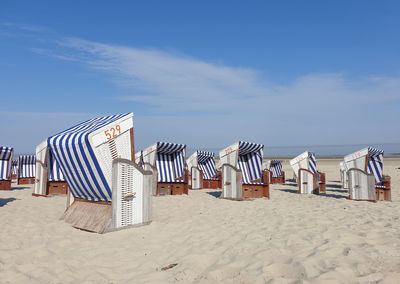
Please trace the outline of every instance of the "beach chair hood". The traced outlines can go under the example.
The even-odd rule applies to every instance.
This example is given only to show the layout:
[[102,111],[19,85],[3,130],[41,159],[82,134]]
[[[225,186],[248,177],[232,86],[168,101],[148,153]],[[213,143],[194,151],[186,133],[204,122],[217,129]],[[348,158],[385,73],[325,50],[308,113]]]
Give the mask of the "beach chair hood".
[[122,158],[131,160],[133,156],[133,149],[130,138],[134,135],[130,131],[133,127],[133,113],[125,113],[116,115],[94,118],[79,124],[51,137],[49,137],[47,141],[52,153],[67,181],[71,193],[74,197],[84,199],[91,201],[112,201],[111,187],[112,183],[112,161],[117,158]]
[[280,160],[271,160],[269,167],[269,169],[272,173],[272,177],[279,177],[283,174],[282,167],[282,161]]
[[198,166],[203,173],[204,177],[204,179],[211,179],[216,177],[217,173],[216,165],[214,157],[216,155],[212,152],[202,151],[197,151],[197,158]]
[[315,153],[307,151],[294,158],[290,161],[290,164],[296,174],[300,168],[309,170],[313,173],[315,174],[318,172],[317,167],[317,162],[316,158]]
[[223,164],[227,163],[236,168],[239,168],[242,172],[242,183],[247,184],[259,183],[254,181],[262,178],[262,161],[264,145],[250,142],[240,141],[220,151],[220,155],[221,163]]
[[35,172],[36,166],[35,168],[36,159],[35,155],[20,155],[18,159],[18,172],[19,178],[34,178],[35,176]]

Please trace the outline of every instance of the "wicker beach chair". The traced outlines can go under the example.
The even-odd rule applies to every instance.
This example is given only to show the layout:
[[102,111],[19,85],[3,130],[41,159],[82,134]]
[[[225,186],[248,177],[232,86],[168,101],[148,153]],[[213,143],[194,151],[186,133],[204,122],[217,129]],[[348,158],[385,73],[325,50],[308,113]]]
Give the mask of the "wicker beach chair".
[[155,192],[152,193],[156,196],[167,195],[177,195],[188,194],[188,173],[185,164],[185,159],[186,145],[173,143],[162,142],[158,142],[138,153],[135,158],[141,161],[144,168],[150,170],[154,175],[157,174],[157,185],[152,187]]
[[215,189],[221,188],[221,175],[220,171],[217,171],[215,160],[215,154],[211,152],[203,151],[196,151],[187,159],[187,163],[189,172],[189,188],[194,189],[200,189],[204,188]]
[[318,194],[325,193],[326,189],[325,174],[318,171],[317,168],[317,161],[314,153],[307,151],[294,158],[290,162],[290,164],[296,174],[297,172],[298,193],[305,194]]
[[34,184],[35,182],[35,175],[36,165],[35,167],[36,160],[35,155],[20,155],[18,159],[18,182],[16,182],[20,185],[29,184]]
[[278,160],[272,160],[269,162],[269,166],[267,171],[269,172],[269,176],[270,184],[284,184],[285,182],[285,173],[282,169],[282,161]]
[[269,190],[269,181],[268,172],[262,170],[262,162],[264,145],[253,143],[240,141],[220,151],[220,161],[222,168],[222,193],[221,197],[229,199],[240,200],[248,198],[255,198],[270,197]]
[[13,148],[9,147],[0,146],[0,190],[11,190],[12,174],[13,151]]
[[63,217],[66,222],[79,229],[101,233],[151,223],[152,209],[150,186],[151,172],[145,171],[134,162],[133,117],[132,113],[95,118],[77,125],[47,139],[48,146],[61,169],[69,188],[69,198],[68,207]]
[[391,185],[390,176],[384,175],[383,172],[383,163],[384,151],[370,147],[368,147],[346,156],[344,159],[347,169],[347,174],[349,195],[349,199],[356,200],[360,200],[375,201],[380,200],[391,201]]

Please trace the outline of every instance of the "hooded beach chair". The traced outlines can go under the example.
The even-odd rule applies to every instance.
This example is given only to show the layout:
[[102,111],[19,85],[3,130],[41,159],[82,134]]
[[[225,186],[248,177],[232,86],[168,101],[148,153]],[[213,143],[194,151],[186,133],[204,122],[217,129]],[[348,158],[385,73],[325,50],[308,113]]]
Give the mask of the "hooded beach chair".
[[144,170],[134,163],[133,114],[128,113],[91,119],[48,138],[47,143],[67,182],[69,190],[69,205],[63,217],[66,222],[79,229],[101,233],[129,227],[147,224],[151,222],[152,210],[150,186],[151,173]]
[[18,159],[18,183],[19,185],[30,184],[34,184],[35,182],[35,171],[36,167],[35,164],[36,162],[35,155],[20,155]]
[[153,194],[157,196],[162,195],[177,195],[188,194],[188,174],[185,165],[185,159],[186,145],[182,144],[169,143],[165,142],[157,142],[157,143],[136,154],[136,159],[140,161],[145,169],[151,170],[153,173],[157,172],[157,186],[153,188]]
[[326,192],[325,178],[325,174],[318,171],[317,168],[317,161],[314,153],[307,151],[294,158],[290,161],[290,165],[297,176],[298,189],[298,193],[305,194],[318,194]]
[[240,141],[224,149],[219,153],[221,166],[222,166],[222,198],[239,200],[249,198],[260,198],[264,197],[269,198],[269,181],[268,172],[262,170],[263,149],[265,145]]
[[344,189],[348,189],[348,182],[347,169],[346,164],[343,160],[339,165],[340,167],[340,173],[342,188]]
[[57,162],[52,152],[48,146],[47,140],[45,140],[36,147],[36,177],[34,190],[32,194],[34,196],[43,196],[63,194],[67,194],[68,190],[68,186],[60,167]]
[[215,154],[211,152],[201,151],[196,151],[187,159],[187,163],[189,172],[189,180],[191,189],[196,189],[207,188],[214,189],[221,188],[221,175],[219,171],[217,171],[215,160],[214,158]]
[[9,147],[0,146],[0,190],[11,190],[12,172],[13,150],[13,148]]
[[368,147],[346,156],[344,159],[345,164],[348,169],[347,172],[349,195],[349,199],[356,200],[364,200],[371,201],[382,200],[391,201],[391,192],[390,177],[383,174],[383,161],[384,151],[370,147]]
[[278,160],[272,160],[269,162],[269,166],[267,170],[269,172],[269,176],[270,184],[284,184],[285,182],[285,173],[282,169],[282,161]]
[[18,177],[18,159],[14,159],[12,162],[12,179],[17,179]]

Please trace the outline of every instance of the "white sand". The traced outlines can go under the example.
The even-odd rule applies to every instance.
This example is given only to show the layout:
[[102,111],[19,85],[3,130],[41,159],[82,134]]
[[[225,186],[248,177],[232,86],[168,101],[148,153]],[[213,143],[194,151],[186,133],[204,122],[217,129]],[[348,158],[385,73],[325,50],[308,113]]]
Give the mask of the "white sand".
[[[154,220],[151,225],[102,235],[77,230],[60,220],[66,201],[64,197],[42,198],[33,198],[29,187],[9,192],[0,191],[0,283],[168,283],[172,282],[191,283],[341,283],[400,283],[400,196],[399,191],[400,159],[385,159],[385,172],[392,176],[392,188],[393,202],[374,203],[350,201],[342,198],[345,194],[338,186],[339,175],[338,160],[318,160],[319,169],[327,174],[328,196],[302,196],[294,193],[295,185],[272,186],[271,200],[259,200],[239,202],[217,199],[206,190],[190,191],[189,196],[175,196],[154,198]],[[175,263],[175,267],[162,272],[161,268]],[[293,175],[286,161],[287,179]]]

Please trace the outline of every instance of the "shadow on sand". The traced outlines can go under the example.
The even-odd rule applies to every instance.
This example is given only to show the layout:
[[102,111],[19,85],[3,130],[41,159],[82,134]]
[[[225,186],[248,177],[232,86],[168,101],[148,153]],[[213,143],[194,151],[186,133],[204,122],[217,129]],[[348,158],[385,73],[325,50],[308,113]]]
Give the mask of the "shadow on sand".
[[216,198],[219,198],[221,196],[222,192],[223,191],[211,191],[213,192],[208,192],[206,193]]
[[327,182],[326,187],[341,189],[342,187],[342,185],[338,184],[340,185],[336,184],[328,184]]
[[21,190],[30,190],[30,187],[12,187],[11,189],[12,191]]
[[14,201],[18,199],[15,198],[1,198],[0,201],[0,207],[1,207],[8,204],[9,203]]

